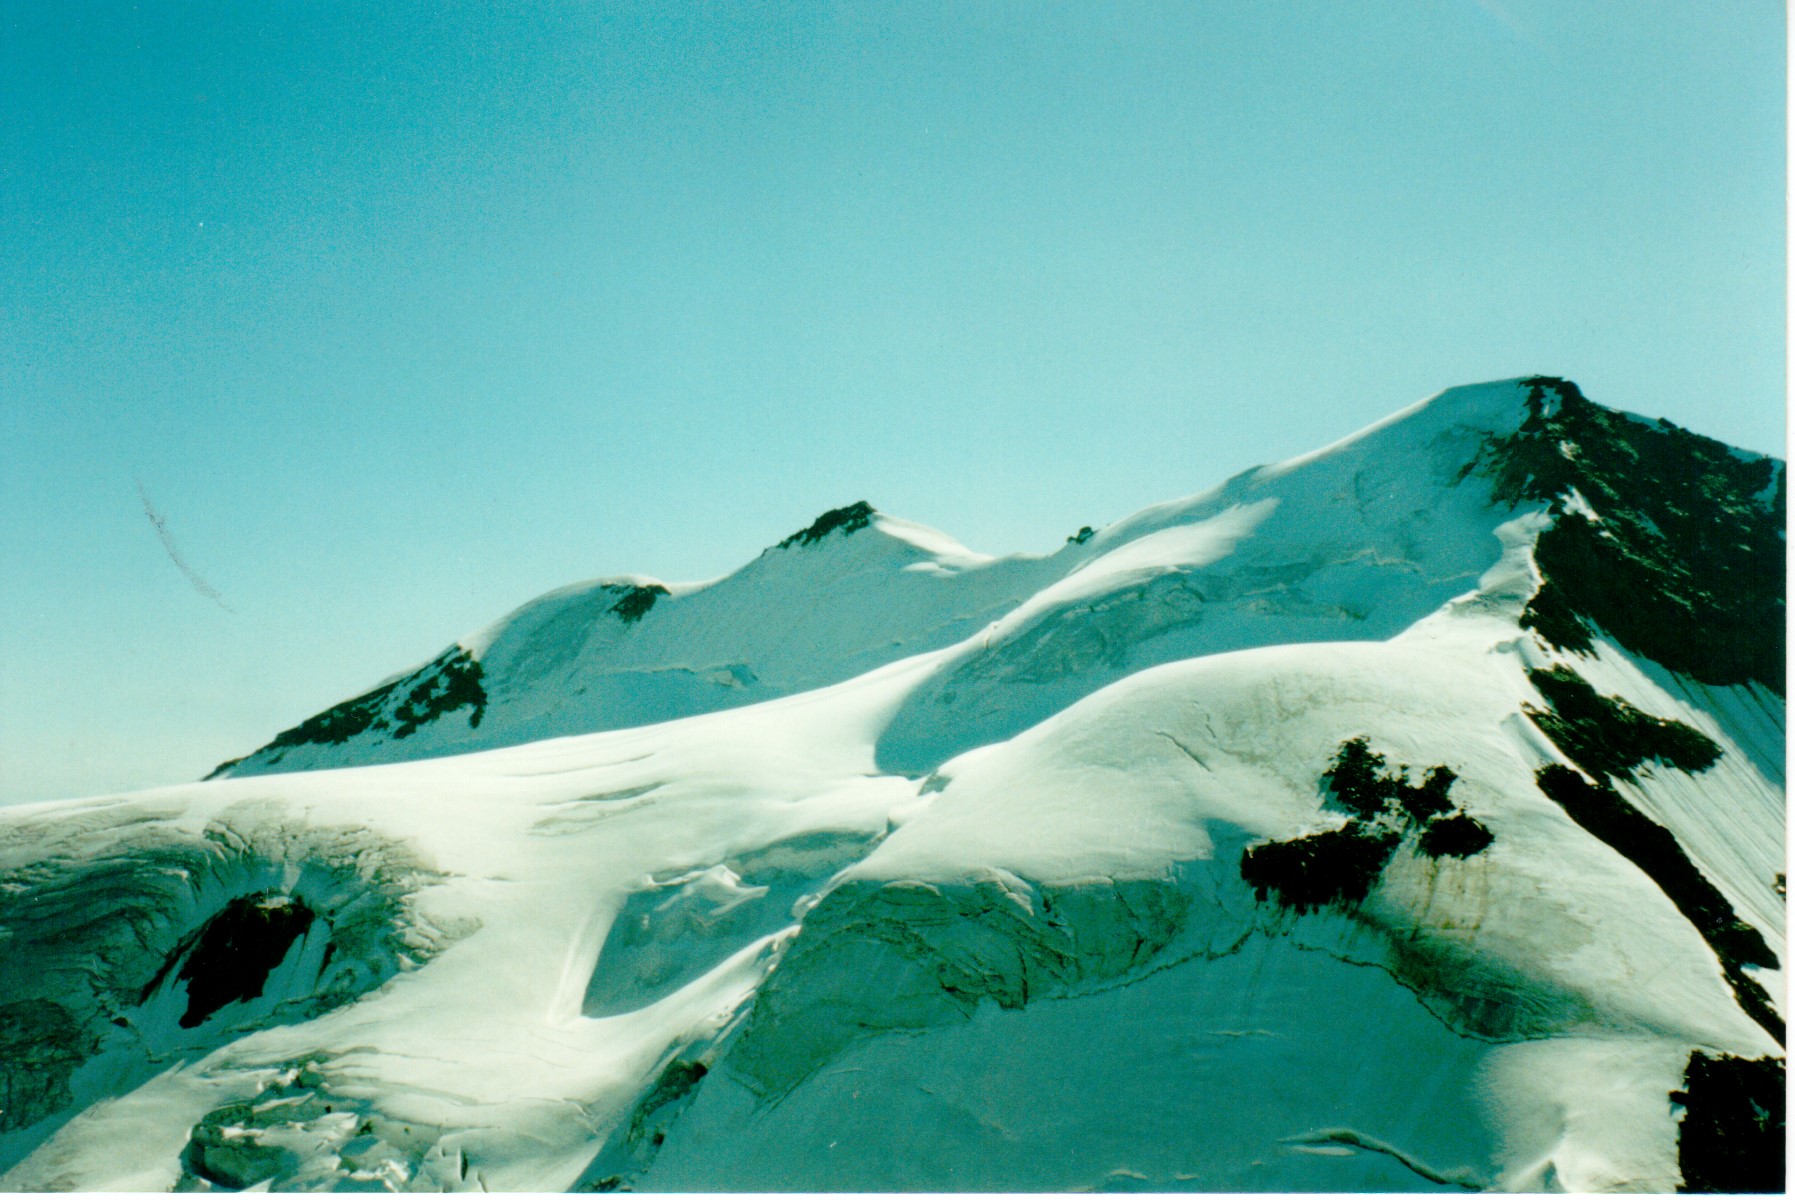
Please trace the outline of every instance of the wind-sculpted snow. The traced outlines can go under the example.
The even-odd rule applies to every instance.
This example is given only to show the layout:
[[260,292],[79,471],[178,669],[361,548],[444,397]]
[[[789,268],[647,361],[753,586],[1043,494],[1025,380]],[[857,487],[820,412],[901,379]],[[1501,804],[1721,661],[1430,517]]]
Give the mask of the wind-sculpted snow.
[[1463,473],[1495,430],[1506,429],[1521,416],[1511,385],[1456,390],[1318,455],[1244,473],[1210,493],[1143,512],[1098,534],[1088,545],[1098,556],[960,647],[933,679],[910,698],[881,743],[880,761],[891,770],[925,771],[957,752],[1014,735],[1107,683],[1159,663],[1262,645],[1341,640],[1385,640],[1470,588],[1500,555],[1495,531],[1512,513],[1493,503],[1490,483]]
[[831,890],[808,916],[796,942],[757,999],[730,1062],[733,1074],[766,1100],[776,1101],[864,1036],[923,1028],[968,1018],[986,1001],[1008,1010],[1116,980],[1149,963],[1180,931],[1185,901],[1171,881],[1099,880],[1080,886],[1042,888],[1001,872],[985,879],[952,883],[850,881]]
[[[1492,1048],[1451,1034],[1377,970],[1256,940],[1234,956],[1182,962],[1122,986],[1009,1009],[987,1004],[965,1021],[860,1042],[811,1083],[772,1108],[756,1108],[753,1093],[712,1072],[636,1187],[669,1191],[756,1188],[949,1191],[1442,1190],[1396,1157],[1315,1146],[1310,1136],[1348,1123],[1439,1172],[1481,1180],[1495,1140],[1469,1083]],[[1380,1049],[1394,1041],[1408,1048],[1401,1061]]]
[[[1536,381],[1456,389],[1333,447],[1072,538],[1051,556],[990,559],[859,503],[831,511],[731,576],[699,586],[616,579],[554,592],[207,782],[126,797],[0,811],[0,1188],[35,1190],[795,1190],[1658,1191],[1755,1183],[1782,1127],[1784,701],[1763,673],[1666,662],[1540,549],[1568,517],[1626,525],[1629,556],[1669,527],[1628,504],[1623,453],[1690,454],[1719,500],[1687,518],[1761,568],[1759,515],[1780,510],[1780,467],[1745,507],[1708,446],[1662,430],[1599,443],[1613,416],[1577,416],[1578,451],[1602,487],[1544,470],[1538,442],[1568,393]],[[1674,604],[1708,604],[1669,559],[1684,530],[1648,547]],[[1740,618],[1720,662],[1755,662]]]
[[864,856],[884,835],[880,832],[819,830],[761,848],[707,868],[676,871],[667,878],[651,878],[649,887],[630,896],[612,922],[582,1006],[586,1015],[603,1016],[638,1010],[686,986],[741,950],[795,924],[800,904],[815,900],[832,874]]

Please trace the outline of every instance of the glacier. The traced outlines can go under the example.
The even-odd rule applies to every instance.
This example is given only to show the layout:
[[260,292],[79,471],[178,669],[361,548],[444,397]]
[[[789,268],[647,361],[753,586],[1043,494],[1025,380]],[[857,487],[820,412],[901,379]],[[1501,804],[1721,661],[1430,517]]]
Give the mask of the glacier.
[[192,784],[0,810],[0,1182],[11,1190],[1154,1191],[1780,1191],[1785,984],[1784,464],[1592,403],[1570,382],[1538,377],[1450,389],[1335,445],[1071,537],[1054,554],[993,557],[861,503],[832,510],[725,578],[689,585],[633,575],[550,593]]

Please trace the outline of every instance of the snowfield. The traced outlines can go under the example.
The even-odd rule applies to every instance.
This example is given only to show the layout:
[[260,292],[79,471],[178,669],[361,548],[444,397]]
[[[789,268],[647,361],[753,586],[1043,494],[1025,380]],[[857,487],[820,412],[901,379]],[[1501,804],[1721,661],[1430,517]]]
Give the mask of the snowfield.
[[[1560,528],[1657,529],[1657,558],[1626,541],[1628,561],[1674,581],[1629,602],[1700,610],[1703,579],[1658,517],[1625,512],[1610,464],[1644,452],[1688,455],[1690,487],[1713,497],[1715,541],[1781,550],[1782,468],[1675,430],[1600,411],[1560,380],[1454,388],[1334,446],[1130,517],[1042,557],[991,558],[862,505],[836,510],[727,578],[696,586],[612,579],[556,591],[195,785],[0,811],[0,1182],[12,1190],[747,1190],[1664,1191],[1779,1179],[1785,936],[1782,647],[1672,664],[1573,574],[1541,571]],[[1534,448],[1573,420],[1592,430],[1564,460],[1593,474],[1542,497]],[[1738,1097],[1774,1073],[1777,1101],[1737,1115]]]

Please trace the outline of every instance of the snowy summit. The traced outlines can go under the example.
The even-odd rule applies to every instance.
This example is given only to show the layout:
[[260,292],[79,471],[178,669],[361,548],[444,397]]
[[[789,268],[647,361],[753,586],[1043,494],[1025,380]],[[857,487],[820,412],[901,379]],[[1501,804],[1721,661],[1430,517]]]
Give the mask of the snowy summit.
[[186,786],[0,810],[0,1189],[1535,1191],[1781,1190],[1784,1069],[1784,463],[1592,403],[1569,381],[1540,377],[1451,389],[1332,446],[1068,538],[1054,554],[990,557],[860,502],[832,510],[714,582],[601,579],[552,592]]

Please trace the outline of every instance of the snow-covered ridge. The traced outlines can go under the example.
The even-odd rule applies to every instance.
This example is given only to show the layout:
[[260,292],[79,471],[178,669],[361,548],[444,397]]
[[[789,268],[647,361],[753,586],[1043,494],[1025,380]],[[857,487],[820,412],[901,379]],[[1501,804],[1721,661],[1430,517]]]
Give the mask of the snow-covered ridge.
[[855,520],[828,525],[807,541],[803,530],[726,577],[700,584],[670,584],[640,576],[596,580],[550,592],[460,642],[415,674],[414,687],[426,687],[445,662],[461,662],[464,675],[477,669],[478,693],[463,688],[459,703],[418,704],[432,715],[425,725],[404,721],[401,692],[347,701],[339,709],[373,708],[371,719],[346,732],[341,721],[297,727],[250,756],[219,769],[231,776],[428,757],[594,730],[635,726],[748,704],[836,682],[895,659],[954,643],[1019,603],[1059,569],[1054,556],[994,558],[973,553],[940,531],[864,509]]
[[[1451,390],[1329,448],[1148,510],[1038,557],[985,558],[932,531],[850,504],[708,585],[608,579],[550,593],[207,783],[0,813],[0,1188],[510,1190],[1752,1190],[1780,1169],[1785,994],[1783,690],[1760,624],[1780,612],[1782,465],[1591,405],[1565,381],[1536,379]],[[1719,643],[1682,646],[1706,620]]]
[[[1481,480],[1447,486],[1492,438],[1513,434],[1526,415],[1523,387],[1512,382],[1449,389],[1322,451],[1247,472],[1211,491],[1144,510],[1045,556],[976,554],[937,530],[877,512],[863,502],[831,511],[725,578],[685,585],[636,576],[593,581],[550,592],[454,645],[386,695],[344,701],[345,721],[323,713],[217,773],[230,776],[415,759],[571,734],[641,725],[748,704],[833,683],[904,657],[974,643],[1007,660],[1028,652],[1015,639],[1042,638],[1058,619],[1081,621],[1090,639],[1130,642],[1108,671],[1075,672],[1076,682],[1020,704],[1006,723],[973,716],[955,747],[1007,735],[1129,669],[1196,653],[1288,640],[1390,636],[1468,585],[1494,558],[1490,531],[1501,518]],[[1012,662],[1000,669],[1006,683],[1042,669]],[[915,763],[939,753],[905,748],[893,758]],[[1115,630],[1089,617],[1102,609]],[[1067,653],[1110,654],[1100,646]]]

